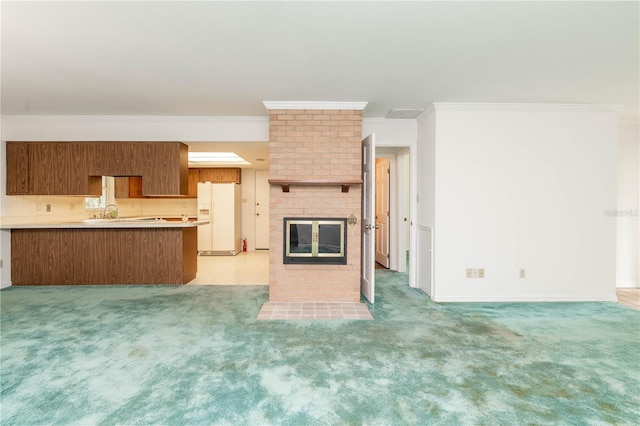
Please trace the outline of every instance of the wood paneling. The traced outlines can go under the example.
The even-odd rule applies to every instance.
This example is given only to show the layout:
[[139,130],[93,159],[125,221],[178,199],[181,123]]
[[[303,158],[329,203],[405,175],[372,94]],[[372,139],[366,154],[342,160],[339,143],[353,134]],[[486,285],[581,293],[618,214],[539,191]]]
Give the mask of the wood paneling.
[[6,174],[6,191],[7,195],[13,195],[28,194],[29,190],[29,157],[27,145],[21,143],[11,142],[6,142],[6,157],[7,161]]
[[15,229],[11,231],[11,255],[12,281],[13,285],[147,284],[184,284],[195,278],[197,267],[197,227],[184,228],[116,228],[86,229]]

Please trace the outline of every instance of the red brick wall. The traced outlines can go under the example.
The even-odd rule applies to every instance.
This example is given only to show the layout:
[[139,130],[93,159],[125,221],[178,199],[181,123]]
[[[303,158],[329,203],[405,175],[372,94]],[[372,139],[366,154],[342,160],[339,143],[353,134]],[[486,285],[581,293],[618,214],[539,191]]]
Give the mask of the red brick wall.
[[[360,300],[360,264],[361,242],[360,224],[361,208],[361,185],[352,185],[348,193],[342,193],[340,185],[330,186],[290,186],[290,193],[284,193],[279,185],[270,185],[270,278],[269,301],[337,301],[356,302]],[[362,111],[356,110],[270,110],[270,179],[330,179],[351,181],[361,179],[361,153]],[[347,265],[283,265],[283,217],[334,217],[347,218],[353,214],[358,220],[357,226],[347,226]]]

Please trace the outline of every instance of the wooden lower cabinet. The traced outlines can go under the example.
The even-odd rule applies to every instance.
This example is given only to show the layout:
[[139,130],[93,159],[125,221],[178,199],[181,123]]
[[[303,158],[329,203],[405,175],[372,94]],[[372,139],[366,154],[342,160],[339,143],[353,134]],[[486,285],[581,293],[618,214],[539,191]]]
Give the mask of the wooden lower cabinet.
[[11,234],[11,267],[12,285],[84,285],[107,284],[185,284],[195,278],[197,269],[197,227],[169,227],[167,228],[35,229],[12,229]]

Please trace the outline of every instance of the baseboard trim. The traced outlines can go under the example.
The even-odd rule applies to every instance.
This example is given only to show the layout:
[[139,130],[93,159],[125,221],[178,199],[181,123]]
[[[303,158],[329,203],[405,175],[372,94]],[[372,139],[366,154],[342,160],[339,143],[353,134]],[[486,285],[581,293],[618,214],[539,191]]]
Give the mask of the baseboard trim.
[[638,282],[616,282],[616,288],[640,288],[640,283]]
[[617,298],[615,294],[608,296],[579,296],[569,295],[547,296],[539,297],[541,296],[505,297],[486,296],[468,297],[438,297],[431,299],[435,302],[440,303],[537,303],[560,302],[617,302]]

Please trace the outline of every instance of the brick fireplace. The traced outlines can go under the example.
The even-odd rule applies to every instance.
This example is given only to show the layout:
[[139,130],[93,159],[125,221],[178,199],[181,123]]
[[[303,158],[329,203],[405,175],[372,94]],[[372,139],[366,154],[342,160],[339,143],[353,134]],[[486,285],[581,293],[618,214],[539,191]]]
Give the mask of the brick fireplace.
[[[363,103],[354,108],[333,106],[307,109],[280,108],[278,103],[265,103],[269,111],[270,147],[270,263],[269,302],[360,302],[361,239],[361,152]],[[301,264],[284,262],[285,244],[284,219],[298,218],[349,219],[357,219],[356,225],[346,225],[346,264]]]

